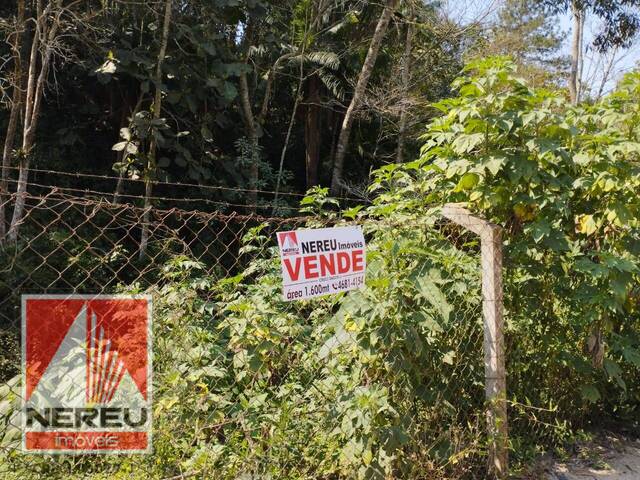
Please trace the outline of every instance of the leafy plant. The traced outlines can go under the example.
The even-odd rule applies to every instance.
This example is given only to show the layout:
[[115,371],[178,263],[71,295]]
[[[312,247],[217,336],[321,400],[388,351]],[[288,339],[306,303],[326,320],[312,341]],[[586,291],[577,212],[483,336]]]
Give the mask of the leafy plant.
[[[636,192],[640,183],[637,94],[640,88],[639,74],[627,74],[618,91],[596,104],[571,108],[559,94],[530,88],[515,73],[515,66],[506,58],[492,58],[473,63],[465,69],[466,75],[453,83],[460,95],[435,104],[443,114],[427,126],[421,158],[403,167],[389,166],[378,171],[372,189],[380,193],[374,209],[389,215],[449,202],[460,203],[505,227],[505,298],[508,323],[508,362],[510,397],[518,414],[513,424],[530,438],[532,428],[546,438],[556,430],[562,437],[562,420],[568,419],[579,425],[608,413],[633,415],[638,397],[629,385],[638,381],[638,231],[640,205]],[[527,406],[544,408],[539,415]]]

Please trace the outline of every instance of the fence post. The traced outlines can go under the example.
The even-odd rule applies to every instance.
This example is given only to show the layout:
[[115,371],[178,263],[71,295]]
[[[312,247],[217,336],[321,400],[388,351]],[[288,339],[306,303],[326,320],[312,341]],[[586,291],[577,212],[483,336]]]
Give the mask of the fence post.
[[506,478],[508,469],[508,432],[506,398],[506,379],[503,330],[502,247],[502,228],[479,217],[473,215],[467,210],[456,204],[446,204],[442,210],[442,216],[478,235],[481,241],[482,294],[483,304],[484,339],[485,393],[487,404],[486,412],[489,447],[489,471],[492,477],[499,479]]

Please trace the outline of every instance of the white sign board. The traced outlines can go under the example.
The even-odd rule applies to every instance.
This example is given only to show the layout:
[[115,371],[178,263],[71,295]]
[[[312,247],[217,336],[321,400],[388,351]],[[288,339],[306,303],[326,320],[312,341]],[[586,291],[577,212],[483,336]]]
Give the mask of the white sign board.
[[364,286],[366,262],[364,237],[360,227],[338,227],[337,228],[307,229],[277,233],[282,268],[283,284],[283,298],[287,301],[299,300],[356,289]]

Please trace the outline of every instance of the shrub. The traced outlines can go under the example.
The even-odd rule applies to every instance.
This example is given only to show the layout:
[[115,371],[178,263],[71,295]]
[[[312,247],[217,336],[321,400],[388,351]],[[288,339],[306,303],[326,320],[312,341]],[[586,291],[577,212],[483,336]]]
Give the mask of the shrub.
[[454,82],[460,96],[436,104],[442,115],[427,128],[421,158],[403,167],[389,166],[380,170],[373,186],[381,192],[376,209],[402,211],[455,201],[505,227],[505,297],[508,329],[507,362],[513,431],[528,439],[563,440],[568,425],[579,426],[610,416],[637,420],[639,351],[638,322],[638,255],[640,248],[638,225],[640,202],[638,197],[640,144],[638,140],[640,73],[627,74],[616,92],[597,104],[572,107],[558,94],[543,90],[533,90],[515,75],[515,66],[508,59],[492,58],[468,65],[465,76]]

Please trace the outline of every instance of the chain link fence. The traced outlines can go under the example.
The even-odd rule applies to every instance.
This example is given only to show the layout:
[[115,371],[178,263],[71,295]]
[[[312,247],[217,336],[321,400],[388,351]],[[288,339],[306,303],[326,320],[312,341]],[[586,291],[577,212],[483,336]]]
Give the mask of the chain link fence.
[[[155,208],[150,211],[148,248],[140,252],[140,237],[145,210],[134,205],[70,195],[54,189],[45,194],[26,195],[26,213],[15,241],[3,240],[0,252],[0,478],[160,478],[272,479],[405,478],[410,479],[485,478],[488,451],[485,411],[485,365],[480,241],[471,231],[439,217],[349,220],[332,217],[267,218],[256,215]],[[20,299],[22,294],[71,294],[147,293],[153,297],[153,391],[153,453],[149,455],[37,455],[20,452]],[[367,287],[361,290],[297,302],[283,302],[275,231],[353,224],[361,224],[367,240]],[[15,201],[15,194],[3,198],[8,207]]]

